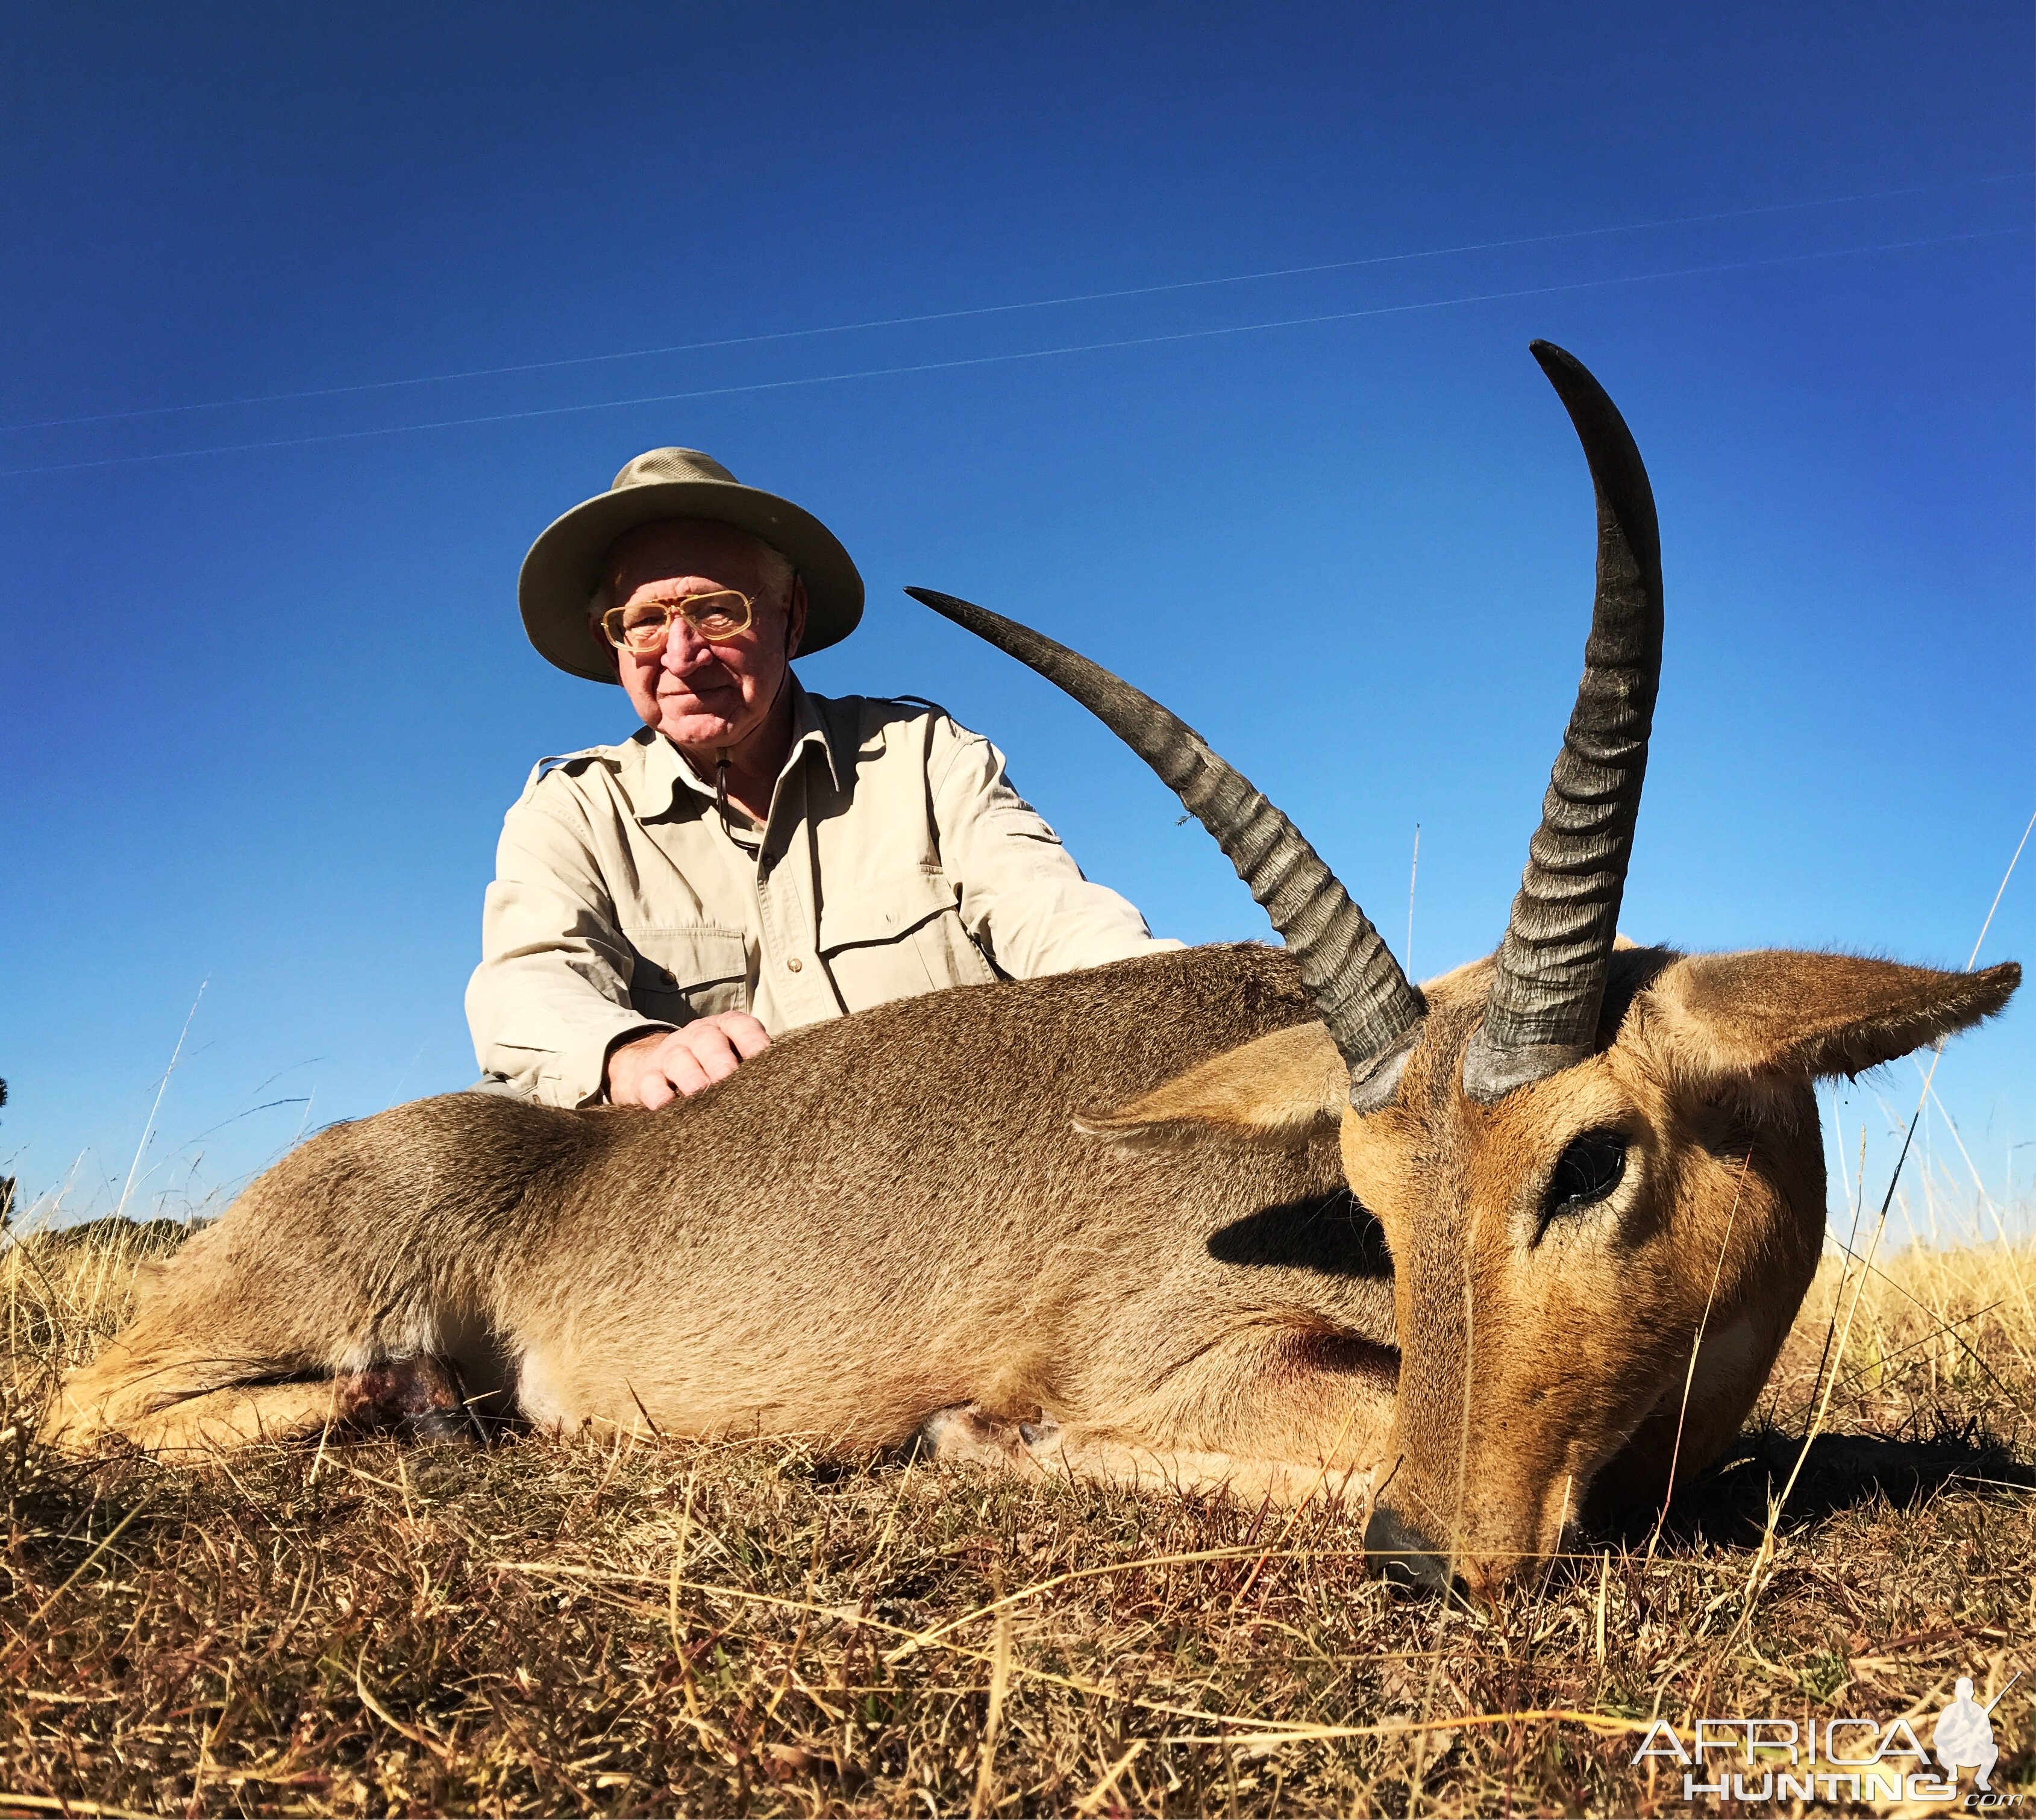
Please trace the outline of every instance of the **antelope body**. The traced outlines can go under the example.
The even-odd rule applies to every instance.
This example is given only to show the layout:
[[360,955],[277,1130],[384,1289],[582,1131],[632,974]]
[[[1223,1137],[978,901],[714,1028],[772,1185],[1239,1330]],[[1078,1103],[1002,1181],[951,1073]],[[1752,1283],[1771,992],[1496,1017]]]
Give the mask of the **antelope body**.
[[146,1285],[136,1321],[60,1389],[44,1432],[74,1449],[115,1434],[154,1449],[210,1449],[399,1414],[441,1422],[460,1405],[562,1428],[592,1422],[669,1434],[795,1434],[858,1449],[910,1440],[1022,1469],[1167,1481],[1292,1499],[1318,1485],[1377,1498],[1367,1543],[1415,1578],[1491,1583],[1555,1546],[1592,1494],[1657,1498],[1711,1459],[1751,1410],[1815,1268],[1826,1212],[1814,1078],[1885,1062],[1999,1010],[2020,972],[1944,973],[1838,955],[1691,955],[1614,943],[1661,654],[1653,499],[1625,424],[1580,365],[1536,345],[1584,441],[1599,495],[1599,588],[1584,680],[1506,939],[1497,955],[1417,989],[1291,824],[1166,710],[1051,641],[946,596],[918,597],[1043,671],[1125,736],[1214,832],[1287,939],[1287,948],[1208,947],[1053,978],[956,989],[793,1033],[714,1088],[657,1113],[558,1110],[471,1094],[420,1102],[320,1133],[271,1170]]

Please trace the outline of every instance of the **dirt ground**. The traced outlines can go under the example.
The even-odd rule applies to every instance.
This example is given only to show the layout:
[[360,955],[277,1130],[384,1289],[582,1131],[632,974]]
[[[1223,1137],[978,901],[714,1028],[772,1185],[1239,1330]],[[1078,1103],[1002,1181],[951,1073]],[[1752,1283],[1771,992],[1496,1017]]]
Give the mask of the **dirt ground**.
[[[202,1473],[126,1457],[81,1467],[33,1443],[33,1414],[53,1370],[118,1322],[140,1257],[177,1239],[174,1229],[103,1226],[1,1251],[0,1814],[1404,1814],[1789,1812],[1800,1803],[1687,1802],[1668,1746],[1631,1760],[1658,1717],[1687,1746],[1698,1717],[1910,1720],[1923,1740],[1961,1674],[1989,1701],[2035,1659],[2035,1250],[2009,1247],[1894,1254],[1865,1279],[1821,1427],[1789,1490],[1833,1320],[1853,1299],[1832,1261],[1800,1318],[1756,1424],[1658,1528],[1601,1538],[1486,1609],[1400,1594],[1364,1576],[1361,1511],[1320,1498],[1293,1516],[1206,1498],[1008,1483],[907,1462],[831,1460],[797,1445],[526,1438],[488,1450],[377,1443],[274,1449]],[[1996,1790],[2030,1790],[2036,1768],[2027,1675],[1996,1709]]]

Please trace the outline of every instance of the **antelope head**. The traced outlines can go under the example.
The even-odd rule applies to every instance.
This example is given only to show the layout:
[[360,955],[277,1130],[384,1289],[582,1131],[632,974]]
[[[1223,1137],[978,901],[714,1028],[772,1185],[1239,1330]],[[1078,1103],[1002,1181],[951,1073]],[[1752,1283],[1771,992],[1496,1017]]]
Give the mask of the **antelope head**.
[[1558,1547],[1587,1499],[1660,1498],[1717,1453],[1751,1408],[1814,1273],[1825,1223],[1825,1169],[1812,1081],[1883,1064],[1998,1012],[2020,980],[2017,964],[1952,974],[1841,955],[1771,951],[1686,956],[1616,937],[1661,665],[1662,601],[1657,513],[1641,458],[1619,413],[1580,362],[1545,342],[1533,348],[1579,433],[1596,488],[1599,536],[1596,599],[1582,679],[1504,938],[1495,955],[1416,988],[1371,923],[1289,821],[1178,718],[1086,659],[996,614],[925,590],[914,597],[1031,665],[1088,706],[1149,763],[1220,842],[1286,940],[1322,1020],[1242,1045],[1124,1107],[1099,1110],[1084,1127],[1137,1141],[1189,1141],[1212,1130],[1283,1144],[1337,1127],[1348,1186],[1382,1226],[1392,1254],[1401,1367],[1393,1430],[1365,1539],[1376,1565],[1424,1584],[1490,1587]]

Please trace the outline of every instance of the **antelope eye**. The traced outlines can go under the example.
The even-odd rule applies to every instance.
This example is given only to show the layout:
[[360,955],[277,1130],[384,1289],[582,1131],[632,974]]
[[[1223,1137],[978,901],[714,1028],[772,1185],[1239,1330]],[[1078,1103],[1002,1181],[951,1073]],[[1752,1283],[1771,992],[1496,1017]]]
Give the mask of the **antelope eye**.
[[1616,1189],[1623,1176],[1627,1156],[1627,1140],[1613,1132],[1593,1132],[1572,1140],[1558,1159],[1544,1204],[1544,1221],[1580,1209],[1603,1200]]

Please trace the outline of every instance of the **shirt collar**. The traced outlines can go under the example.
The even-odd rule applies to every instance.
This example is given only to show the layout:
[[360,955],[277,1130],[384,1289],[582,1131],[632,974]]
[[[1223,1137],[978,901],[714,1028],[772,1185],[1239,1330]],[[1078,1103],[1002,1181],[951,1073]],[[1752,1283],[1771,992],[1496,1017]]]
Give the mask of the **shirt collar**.
[[[624,763],[620,778],[638,820],[650,820],[670,812],[681,788],[711,804],[716,793],[712,777],[703,778],[672,741],[646,727],[629,741],[637,754],[634,762]],[[809,748],[818,748],[836,786],[839,788],[839,768],[829,735],[810,697],[795,676],[787,676],[793,717],[792,742],[779,777],[782,782],[802,762]]]

